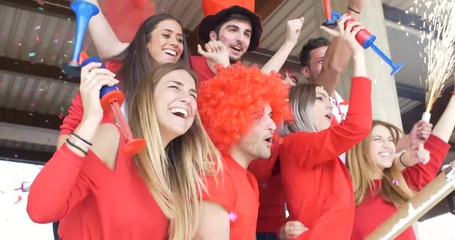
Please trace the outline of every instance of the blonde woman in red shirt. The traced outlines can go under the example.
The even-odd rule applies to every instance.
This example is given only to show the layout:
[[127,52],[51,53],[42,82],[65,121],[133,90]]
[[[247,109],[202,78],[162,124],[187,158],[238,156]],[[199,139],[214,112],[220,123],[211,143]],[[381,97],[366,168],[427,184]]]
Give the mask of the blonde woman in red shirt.
[[355,35],[364,27],[356,22],[348,24],[345,31],[343,29],[344,23],[351,17],[345,16],[339,22],[339,33],[332,30],[327,30],[334,35],[339,35],[347,40],[353,53],[354,67],[351,90],[350,106],[346,119],[338,125],[332,125],[332,111],[333,105],[329,99],[329,95],[322,87],[315,84],[304,84],[293,87],[290,92],[289,101],[295,120],[285,122],[281,129],[281,133],[284,137],[279,154],[281,163],[282,181],[288,208],[290,221],[299,221],[308,229],[299,235],[296,230],[290,229],[289,237],[297,239],[350,239],[354,216],[354,196],[350,177],[344,163],[337,157],[347,151],[366,137],[371,127],[372,116],[371,109],[371,81],[366,75],[366,69],[364,59],[364,50],[355,39]]
[[64,240],[82,239],[192,239],[197,227],[200,204],[199,197],[204,186],[202,182],[205,173],[215,173],[214,164],[219,166],[221,157],[204,130],[197,111],[197,82],[193,73],[181,64],[164,64],[154,69],[148,77],[140,82],[131,103],[129,122],[134,136],[145,139],[147,143],[146,148],[134,157],[124,155],[120,149],[127,142],[117,126],[111,112],[103,114],[99,98],[100,88],[104,85],[112,86],[117,83],[112,72],[100,68],[100,63],[91,63],[82,68],[80,89],[84,112],[82,120],[37,176],[31,187],[27,209],[29,215],[34,222],[45,223],[61,220],[59,227],[59,236]]
[[[373,127],[369,136],[348,153],[348,167],[352,177],[355,195],[356,211],[352,239],[357,240],[364,239],[387,219],[396,212],[399,207],[403,207],[408,200],[413,197],[415,191],[419,191],[436,176],[450,148],[448,142],[455,126],[455,98],[453,94],[446,109],[430,135],[431,125],[420,121],[415,125],[409,139],[414,139],[408,145],[408,149],[395,157],[396,145],[400,136],[401,130],[391,124],[380,121],[373,121]],[[411,226],[395,239],[408,240],[417,239]],[[428,138],[424,145],[424,149],[429,150],[427,154],[419,152],[419,144],[418,137]]]

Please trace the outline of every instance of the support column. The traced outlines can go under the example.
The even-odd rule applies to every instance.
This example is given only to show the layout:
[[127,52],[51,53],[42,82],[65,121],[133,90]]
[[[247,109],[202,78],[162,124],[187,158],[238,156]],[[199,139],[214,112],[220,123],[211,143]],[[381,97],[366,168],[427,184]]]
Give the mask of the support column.
[[[373,85],[373,93],[372,97],[373,109],[373,119],[384,120],[402,128],[402,124],[395,81],[394,77],[389,75],[393,69],[386,63],[371,49],[365,49],[367,72],[368,76],[372,79]],[[386,30],[385,22],[381,0],[368,0],[368,1],[357,20],[363,23],[369,31],[376,36],[375,44],[388,56],[390,56],[390,52]],[[344,73],[337,90],[344,98],[348,99],[351,82],[350,79],[352,76],[352,65],[350,64],[349,69]],[[348,5],[348,0],[332,0],[332,9],[342,14],[346,12]],[[322,0],[315,0],[317,2],[319,1],[322,6]],[[322,10],[319,14],[325,14]]]

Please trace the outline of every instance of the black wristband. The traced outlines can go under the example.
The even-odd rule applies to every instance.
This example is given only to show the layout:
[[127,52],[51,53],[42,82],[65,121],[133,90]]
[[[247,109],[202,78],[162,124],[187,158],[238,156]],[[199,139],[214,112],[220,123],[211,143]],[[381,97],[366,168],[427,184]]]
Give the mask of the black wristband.
[[87,155],[87,152],[85,151],[81,148],[75,144],[73,143],[67,138],[66,141],[66,143],[75,148],[86,155]]
[[91,145],[93,144],[79,136],[73,132],[72,132],[69,134],[80,140],[89,146],[93,146]]
[[349,6],[348,5],[348,10],[350,10],[355,13],[358,14],[360,14],[360,11],[355,10]]
[[404,151],[400,154],[399,159],[400,163],[405,167],[408,168],[411,167],[403,163],[402,158],[402,156],[407,152],[405,151]]

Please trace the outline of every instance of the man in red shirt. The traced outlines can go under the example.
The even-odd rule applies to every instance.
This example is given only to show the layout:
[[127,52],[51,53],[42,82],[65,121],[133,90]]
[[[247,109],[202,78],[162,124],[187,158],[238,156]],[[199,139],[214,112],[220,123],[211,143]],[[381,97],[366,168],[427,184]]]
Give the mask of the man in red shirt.
[[255,178],[246,168],[253,159],[270,157],[272,142],[277,122],[290,117],[290,112],[286,101],[288,88],[282,81],[278,74],[265,75],[256,67],[249,68],[238,63],[227,68],[218,68],[218,73],[213,79],[202,84],[198,96],[198,109],[203,123],[212,141],[223,155],[223,162],[222,171],[214,177],[206,178],[206,190],[202,197],[201,219],[197,234],[196,239],[233,239],[237,240],[246,239],[250,240],[255,238],[256,225],[259,203],[259,195],[257,182]]
[[226,59],[223,55],[221,59],[214,60],[206,57],[208,52],[203,51],[200,47],[199,52],[205,56],[191,56],[191,64],[193,69],[196,73],[200,82],[202,82],[214,77],[217,72],[215,65],[220,64],[226,66],[233,62],[240,60],[243,55],[248,51],[255,50],[258,46],[262,31],[261,19],[257,14],[245,8],[238,6],[234,6],[224,9],[212,15],[209,15],[202,19],[198,27],[198,37],[206,44],[206,48],[212,48],[221,43],[225,46],[220,45],[218,46],[227,52]]

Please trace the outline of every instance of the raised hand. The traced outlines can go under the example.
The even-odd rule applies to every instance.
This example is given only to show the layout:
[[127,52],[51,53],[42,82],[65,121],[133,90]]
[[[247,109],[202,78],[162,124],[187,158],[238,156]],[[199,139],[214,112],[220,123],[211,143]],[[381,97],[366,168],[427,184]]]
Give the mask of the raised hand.
[[198,53],[200,54],[207,59],[218,64],[220,64],[226,67],[230,65],[229,58],[229,53],[227,47],[220,41],[215,40],[211,40],[205,44],[205,50],[202,48],[200,44],[198,44]]
[[301,17],[297,19],[290,20],[287,22],[286,41],[294,46],[297,44],[300,33],[303,26],[304,21],[304,17]]
[[115,74],[110,71],[106,69],[100,68],[102,63],[92,62],[81,68],[81,73],[80,86],[79,88],[82,100],[84,112],[84,119],[88,119],[91,121],[96,121],[100,122],[103,116],[103,109],[102,109],[99,97],[100,95],[100,89],[105,85],[112,86],[118,83],[118,80],[115,79]]

